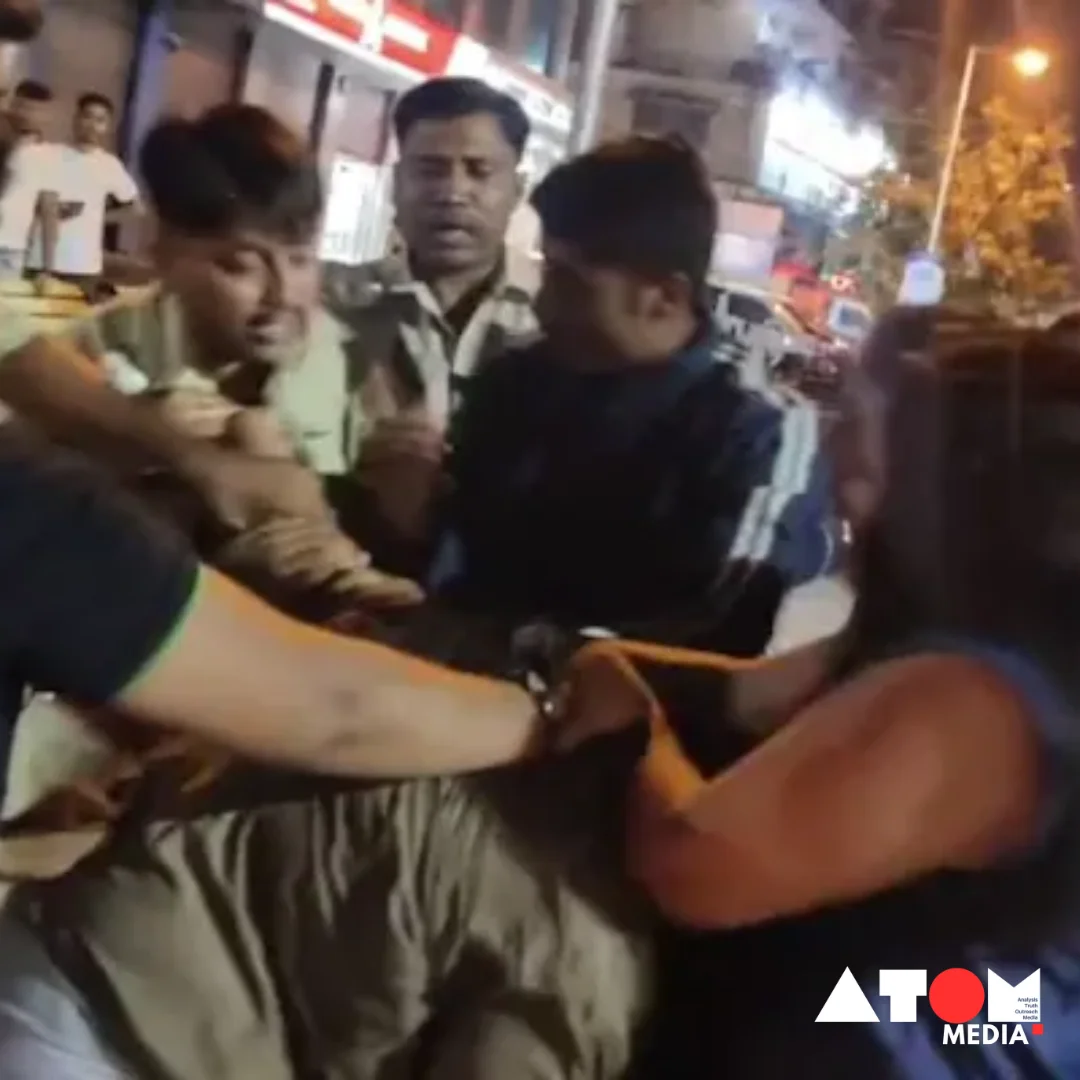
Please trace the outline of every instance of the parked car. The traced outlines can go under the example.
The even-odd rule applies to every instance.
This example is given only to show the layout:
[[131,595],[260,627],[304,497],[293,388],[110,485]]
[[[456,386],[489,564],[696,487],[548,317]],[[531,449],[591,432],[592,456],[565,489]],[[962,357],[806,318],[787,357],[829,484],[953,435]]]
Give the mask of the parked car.
[[712,311],[717,324],[723,334],[743,345],[748,353],[759,352],[767,368],[773,370],[779,367],[800,366],[812,357],[816,347],[813,333],[795,317],[782,298],[750,286],[723,283],[711,286]]

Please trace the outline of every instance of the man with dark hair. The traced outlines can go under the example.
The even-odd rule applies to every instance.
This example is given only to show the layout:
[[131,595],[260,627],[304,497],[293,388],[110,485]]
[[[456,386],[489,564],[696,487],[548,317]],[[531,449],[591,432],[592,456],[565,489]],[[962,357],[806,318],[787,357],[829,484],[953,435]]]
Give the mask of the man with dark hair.
[[[107,148],[114,126],[114,109],[110,99],[98,93],[90,92],[80,96],[74,113],[72,144],[56,146],[60,222],[51,264],[51,275],[76,285],[92,300],[97,298],[103,266],[106,214],[110,210],[133,211],[138,205],[138,186],[119,158]],[[29,252],[27,268],[31,276],[45,272],[45,260],[42,242],[40,236]]]
[[719,354],[706,300],[706,283],[718,212],[703,166],[690,148],[665,140],[632,138],[596,150],[555,169],[532,196],[544,228],[545,269],[536,309],[545,335],[541,341],[488,367],[475,378],[455,429],[448,536],[436,567],[434,586],[448,598],[482,610],[531,615],[541,612],[578,625],[653,626],[650,636],[672,635],[721,651],[755,655],[766,647],[781,598],[788,589],[827,571],[834,551],[830,481],[821,457],[816,411],[802,400],[740,386],[738,366]]
[[63,172],[60,147],[43,139],[49,123],[53,100],[52,90],[43,83],[28,79],[20,82],[13,91],[7,112],[7,121],[13,126],[16,144],[8,164],[8,174],[0,205],[0,277],[12,278],[21,276],[25,268],[32,234],[36,231],[40,250],[39,265],[44,270],[52,269],[61,214],[58,194]]
[[24,79],[17,84],[12,93],[9,111],[21,139],[32,141],[42,141],[50,125],[54,100],[54,95],[50,87],[40,81],[32,79]]
[[[199,565],[178,538],[160,530],[93,471],[28,438],[9,421],[0,426],[0,640],[0,729],[9,732],[28,684],[93,706],[106,706],[174,731],[184,730],[245,752],[341,773],[413,774],[483,766],[529,754],[549,728],[531,694],[510,684],[453,675],[383,649],[297,626]],[[46,954],[4,915],[0,953],[5,993],[0,1015],[0,1069],[6,1080],[123,1075],[105,1064],[94,1030]],[[63,348],[36,341],[0,364],[0,396],[10,396],[53,423],[69,420],[71,438],[90,430],[110,448],[139,449],[152,464],[191,460],[193,473],[219,457],[84,376]],[[275,504],[264,489],[288,482],[293,470],[271,461],[253,481],[225,483],[238,516]],[[0,34],[25,41],[41,22],[33,0],[0,0]],[[10,347],[28,336],[0,311],[0,339]],[[9,120],[0,127],[0,166],[10,152],[16,136]],[[580,708],[599,703],[590,696],[573,701]]]
[[[223,105],[194,120],[168,119],[149,132],[140,153],[140,166],[159,225],[154,254],[160,285],[100,310],[77,333],[83,351],[100,362],[119,386],[148,396],[179,427],[201,437],[225,440],[230,420],[243,408],[267,406],[275,416],[294,455],[319,474],[335,476],[347,470],[354,427],[347,396],[348,332],[319,306],[317,241],[323,205],[317,162],[307,146],[268,111],[252,105]],[[305,516],[301,526],[292,515],[264,525],[257,535],[261,559],[269,566],[300,563],[306,573],[322,578],[340,572],[380,595],[416,596],[414,585],[388,578],[367,566],[366,555],[343,542],[325,510]]]
[[395,171],[394,204],[403,253],[364,267],[328,267],[327,290],[334,307],[355,333],[362,377],[357,381],[364,422],[355,473],[374,510],[374,521],[365,517],[365,533],[384,533],[391,558],[425,539],[430,523],[425,515],[440,474],[446,427],[462,389],[474,372],[513,342],[534,332],[529,261],[510,259],[504,244],[508,225],[523,192],[519,166],[529,133],[529,120],[516,100],[475,78],[442,78],[423,83],[400,98],[393,121],[401,155]]

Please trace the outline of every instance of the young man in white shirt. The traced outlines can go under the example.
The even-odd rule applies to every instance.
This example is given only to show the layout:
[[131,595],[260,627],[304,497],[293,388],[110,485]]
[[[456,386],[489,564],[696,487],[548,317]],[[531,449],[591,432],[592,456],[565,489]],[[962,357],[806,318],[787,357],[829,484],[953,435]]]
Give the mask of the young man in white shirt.
[[21,277],[27,262],[27,251],[36,223],[39,240],[38,270],[46,273],[51,272],[59,224],[59,210],[57,188],[61,167],[61,147],[44,141],[44,132],[47,126],[53,98],[51,90],[43,84],[32,80],[23,80],[14,89],[4,121],[12,126],[18,144],[9,162],[9,179],[0,202],[0,280]]
[[114,108],[110,100],[101,94],[91,92],[81,95],[75,111],[72,144],[55,148],[59,155],[58,180],[60,222],[50,271],[44,243],[34,242],[28,267],[31,272],[49,271],[53,276],[77,285],[93,299],[102,275],[106,221],[116,212],[137,209],[139,199],[137,185],[119,158],[105,147],[114,128]]

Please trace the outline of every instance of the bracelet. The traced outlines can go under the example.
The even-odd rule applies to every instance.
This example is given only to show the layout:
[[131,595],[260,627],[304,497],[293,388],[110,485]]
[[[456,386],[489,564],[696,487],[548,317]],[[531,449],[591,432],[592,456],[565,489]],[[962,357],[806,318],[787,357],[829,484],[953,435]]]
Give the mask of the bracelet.
[[544,724],[553,726],[563,719],[563,703],[561,698],[538,672],[524,669],[518,679],[519,683],[529,695],[533,702],[538,717]]
[[540,720],[546,725],[555,725],[563,719],[565,701],[557,688],[556,669],[561,666],[556,655],[562,642],[562,635],[552,626],[542,623],[532,623],[520,628],[513,634],[511,642],[512,664],[512,678],[530,695]]

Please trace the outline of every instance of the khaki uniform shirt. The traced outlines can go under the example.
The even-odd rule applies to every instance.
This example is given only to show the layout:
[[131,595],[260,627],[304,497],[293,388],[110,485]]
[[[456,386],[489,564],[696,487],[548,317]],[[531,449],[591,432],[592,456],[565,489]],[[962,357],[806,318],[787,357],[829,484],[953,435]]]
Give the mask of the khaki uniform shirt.
[[[104,362],[114,383],[130,392],[187,389],[214,391],[217,387],[213,377],[199,369],[178,298],[154,286],[124,297],[96,311],[76,332],[81,348]],[[268,403],[296,444],[299,455],[312,468],[325,475],[341,474],[348,469],[349,424],[348,331],[327,312],[319,309],[312,321],[306,349],[294,365],[275,374],[267,389]]]
[[[278,373],[268,388],[268,402],[294,440],[303,460],[322,475],[346,474],[356,465],[364,439],[376,421],[416,410],[442,425],[448,423],[459,385],[484,362],[536,334],[531,290],[519,284],[523,271],[507,272],[481,303],[459,336],[452,330],[427,286],[410,278],[402,260],[383,260],[355,267],[330,265],[326,270],[325,305],[314,317],[306,351],[293,366]],[[105,306],[79,328],[80,345],[105,361],[117,383],[133,390],[215,389],[215,381],[198,369],[177,298],[153,286]]]
[[482,365],[508,349],[534,339],[538,329],[533,310],[535,267],[509,255],[503,273],[488,295],[484,297],[460,333],[451,326],[429,287],[411,276],[404,258],[392,257],[356,267],[333,265],[326,267],[325,286],[326,304],[351,332],[356,381],[365,424],[415,410],[442,426],[448,423],[462,385]]

